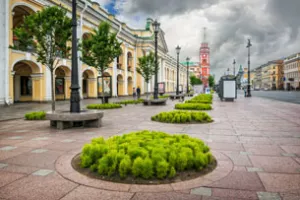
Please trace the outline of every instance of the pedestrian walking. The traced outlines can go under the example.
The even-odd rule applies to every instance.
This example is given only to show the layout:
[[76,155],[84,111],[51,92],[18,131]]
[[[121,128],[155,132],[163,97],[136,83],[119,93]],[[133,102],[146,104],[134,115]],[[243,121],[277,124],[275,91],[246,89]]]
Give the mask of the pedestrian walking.
[[137,93],[137,98],[140,99],[140,97],[141,91],[139,86],[138,86],[136,91]]
[[247,90],[245,86],[244,88],[244,94],[245,98],[247,94]]
[[136,100],[136,97],[137,95],[135,87],[133,87],[133,99]]

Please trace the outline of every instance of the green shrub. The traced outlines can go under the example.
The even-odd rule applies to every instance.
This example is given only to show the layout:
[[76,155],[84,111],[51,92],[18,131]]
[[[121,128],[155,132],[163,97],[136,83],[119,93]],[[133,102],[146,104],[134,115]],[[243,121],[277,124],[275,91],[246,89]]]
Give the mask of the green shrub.
[[156,121],[170,123],[188,123],[193,122],[204,123],[211,122],[212,120],[210,116],[206,113],[204,112],[200,112],[182,111],[171,111],[169,112],[163,112],[151,117],[152,122],[153,121]]
[[143,159],[140,157],[138,157],[134,160],[132,168],[132,173],[135,177],[139,177],[142,176],[143,169],[144,163]]
[[206,104],[210,104],[213,102],[210,100],[187,100],[183,103],[197,103]]
[[185,103],[198,103],[211,104],[212,102],[213,96],[210,94],[200,94],[194,97],[190,100],[185,101]]
[[206,104],[194,103],[181,103],[179,104],[175,104],[175,109],[188,110],[211,110],[212,108],[210,104]]
[[45,120],[46,114],[44,111],[37,111],[39,112],[34,112],[26,113],[25,115],[25,119],[28,120]]
[[162,179],[166,177],[168,173],[169,164],[165,160],[161,160],[163,161],[158,162],[156,166],[156,173],[158,178]]
[[136,104],[143,103],[144,100],[143,99],[140,99],[136,100],[126,100],[114,103],[117,104]]
[[124,157],[121,161],[119,165],[119,173],[121,178],[126,178],[129,173],[130,173],[131,169],[131,160],[129,156],[125,156],[127,157]]
[[87,109],[112,109],[121,108],[123,107],[119,104],[112,104],[106,103],[108,104],[93,104],[87,105]]
[[170,172],[168,176],[170,178],[172,178],[176,176],[176,171],[174,167],[171,167]]
[[153,171],[153,164],[152,160],[148,157],[143,160],[144,161],[142,171],[142,178],[147,179],[152,178],[154,172]]
[[171,178],[175,177],[177,172],[183,171],[187,169],[196,170],[200,170],[213,161],[213,157],[205,143],[198,139],[189,137],[188,135],[182,135],[178,134],[174,135],[170,135],[163,132],[149,131],[144,131],[134,132],[120,136],[114,136],[106,140],[101,137],[92,139],[91,143],[84,145],[80,157],[81,161],[79,165],[83,168],[88,168],[92,171],[94,171],[101,175],[108,176],[119,176],[123,179],[129,176],[133,176],[137,178],[147,179],[156,178],[160,179],[167,178]]

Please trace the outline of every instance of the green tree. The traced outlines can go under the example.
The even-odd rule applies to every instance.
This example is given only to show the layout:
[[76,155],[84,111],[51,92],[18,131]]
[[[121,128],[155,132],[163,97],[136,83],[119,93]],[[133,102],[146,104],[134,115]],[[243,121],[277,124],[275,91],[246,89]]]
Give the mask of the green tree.
[[[101,22],[98,27],[87,39],[83,40],[81,47],[82,49],[82,58],[81,56],[82,61],[88,65],[96,68],[100,71],[103,77],[104,72],[109,66],[109,64],[113,62],[114,59],[122,54],[121,43],[117,39],[117,33],[111,32],[111,25],[107,22]],[[104,103],[104,80],[102,77],[102,103]]]
[[50,71],[51,75],[52,101],[52,111],[56,110],[55,109],[55,92],[53,74],[61,59],[62,58],[68,58],[70,51],[70,47],[67,46],[67,42],[71,40],[71,33],[72,23],[71,19],[67,17],[67,11],[60,7],[55,6],[51,7],[47,7],[42,10],[30,15],[25,17],[24,22],[22,25],[14,29],[13,31],[19,42],[18,46],[10,46],[10,48],[17,49],[24,51],[28,51],[29,49],[33,49],[37,56],[37,61],[41,63],[46,66]]
[[210,88],[214,87],[215,83],[214,77],[210,75],[208,78],[209,86]]
[[[136,69],[136,70],[144,79],[148,86],[148,84],[152,77],[155,73],[156,72],[155,61],[155,57],[153,52],[150,52],[149,54],[142,57],[138,58],[139,62],[139,68]],[[148,98],[148,90],[147,92],[147,100]],[[146,87],[147,89],[147,86]]]
[[190,82],[192,86],[197,85],[201,85],[202,83],[202,81],[194,75],[191,75],[190,78]]

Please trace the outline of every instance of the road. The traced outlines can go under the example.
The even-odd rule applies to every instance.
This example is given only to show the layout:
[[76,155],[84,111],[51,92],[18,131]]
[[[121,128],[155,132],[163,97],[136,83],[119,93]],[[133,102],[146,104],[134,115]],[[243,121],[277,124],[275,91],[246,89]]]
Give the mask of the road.
[[[251,91],[252,96],[260,97],[265,98],[281,101],[293,103],[300,104],[300,92],[296,92],[294,91],[290,92],[286,91]],[[243,94],[243,91],[241,90],[237,90],[240,91],[237,93],[242,94]]]

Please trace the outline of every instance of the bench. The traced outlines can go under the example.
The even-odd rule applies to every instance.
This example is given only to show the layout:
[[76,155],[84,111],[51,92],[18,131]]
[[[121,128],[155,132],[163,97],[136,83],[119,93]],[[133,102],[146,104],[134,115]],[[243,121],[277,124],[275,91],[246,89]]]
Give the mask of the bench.
[[79,113],[71,113],[68,111],[61,111],[47,112],[46,115],[46,119],[51,121],[50,122],[50,126],[62,130],[68,128],[83,126],[84,127],[97,127],[95,128],[101,127],[102,124],[103,112],[95,110],[85,110]]

